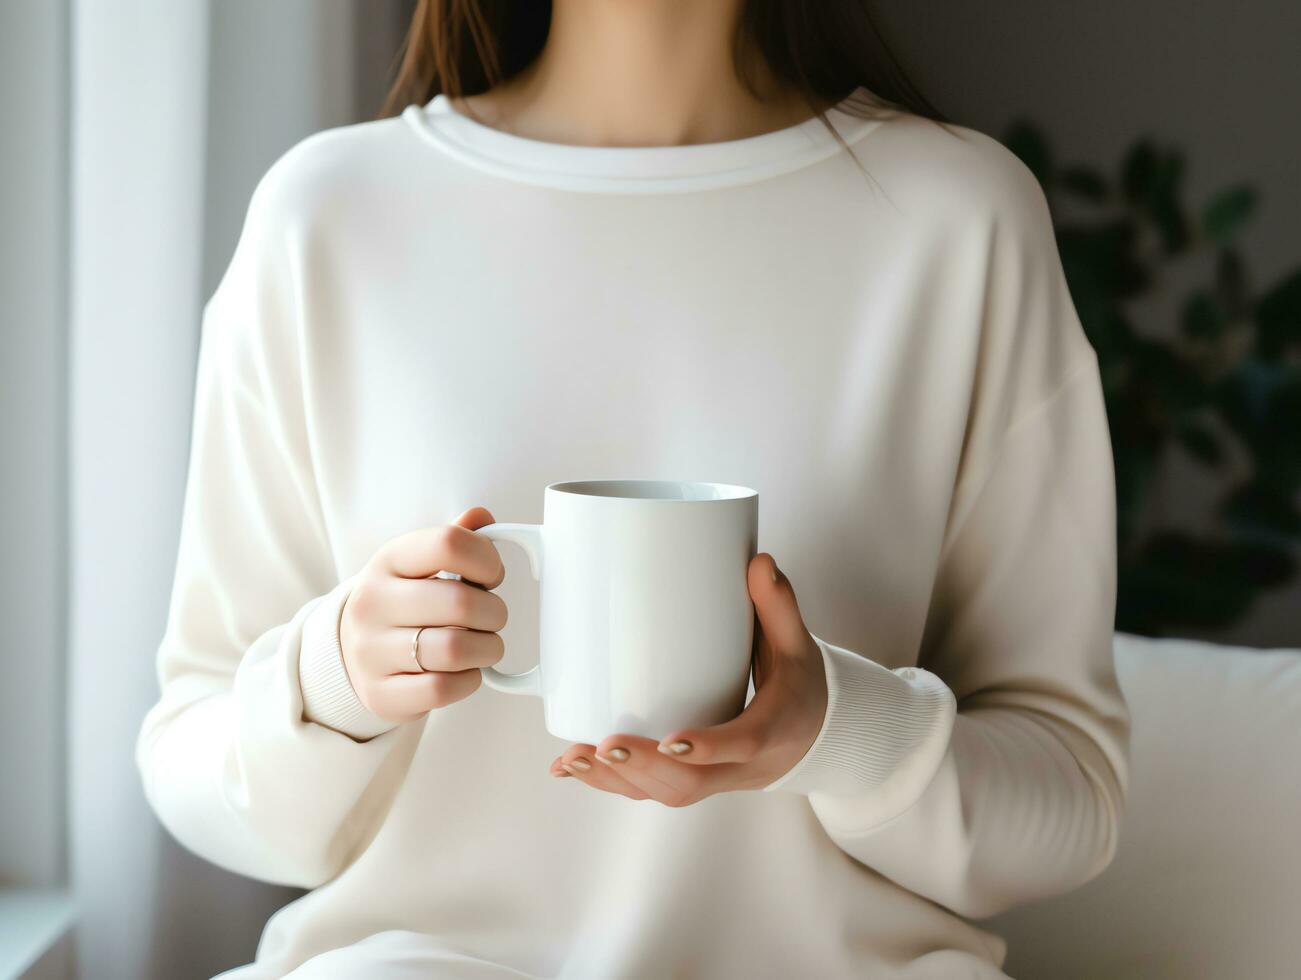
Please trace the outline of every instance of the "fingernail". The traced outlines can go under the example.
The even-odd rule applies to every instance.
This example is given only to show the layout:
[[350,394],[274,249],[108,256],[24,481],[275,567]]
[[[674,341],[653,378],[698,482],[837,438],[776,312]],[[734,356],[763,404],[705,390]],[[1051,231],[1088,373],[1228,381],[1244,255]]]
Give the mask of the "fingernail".
[[609,762],[611,761],[618,762],[627,761],[630,756],[629,751],[621,747],[616,747],[608,750],[607,754],[608,758],[599,754],[596,757],[602,761]]
[[576,775],[573,768],[568,764],[562,764],[562,768],[564,769],[567,774],[572,776]]
[[691,751],[693,746],[691,742],[684,740],[679,740],[666,745],[657,746],[659,751],[666,754],[679,755],[683,755]]
[[563,771],[556,771],[552,772],[553,776],[558,778],[569,777],[571,773],[561,770]]
[[771,576],[774,583],[780,582],[780,572],[774,560],[771,565]]
[[580,757],[572,760],[570,765],[574,768],[584,772],[591,770],[591,764],[585,759]]

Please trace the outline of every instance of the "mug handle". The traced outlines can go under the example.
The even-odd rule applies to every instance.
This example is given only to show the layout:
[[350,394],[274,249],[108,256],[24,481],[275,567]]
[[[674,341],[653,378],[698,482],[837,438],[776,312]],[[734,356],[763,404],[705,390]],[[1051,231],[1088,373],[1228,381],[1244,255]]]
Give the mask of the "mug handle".
[[[532,575],[535,580],[540,580],[542,541],[542,525],[510,523],[493,523],[477,529],[476,532],[495,542],[510,541],[520,546],[527,554]],[[491,666],[480,668],[483,681],[490,688],[505,693],[541,696],[540,681],[540,665],[535,665],[527,671],[517,674],[507,674]]]

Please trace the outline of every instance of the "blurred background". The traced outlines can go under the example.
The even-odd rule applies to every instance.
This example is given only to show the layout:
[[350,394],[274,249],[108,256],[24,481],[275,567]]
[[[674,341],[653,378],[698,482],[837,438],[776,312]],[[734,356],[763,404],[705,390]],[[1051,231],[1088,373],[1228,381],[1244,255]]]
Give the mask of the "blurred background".
[[[163,628],[179,529],[200,310],[228,263],[254,183],[283,151],[309,133],[377,115],[413,4],[410,0],[81,0],[0,1],[0,383],[0,624],[0,976],[199,977],[250,960],[265,918],[293,893],[235,878],[183,852],[161,831],[142,794],[131,753],[141,717],[157,696],[153,656]],[[1050,198],[1072,294],[1102,363],[1117,464],[1121,556],[1117,630],[1251,648],[1301,647],[1301,251],[1298,247],[1301,73],[1295,61],[1301,6],[1274,0],[1222,4],[1044,3],[1022,0],[966,5],[920,0],[881,8],[882,27],[922,91],[953,120],[1001,138],[1037,173]]]

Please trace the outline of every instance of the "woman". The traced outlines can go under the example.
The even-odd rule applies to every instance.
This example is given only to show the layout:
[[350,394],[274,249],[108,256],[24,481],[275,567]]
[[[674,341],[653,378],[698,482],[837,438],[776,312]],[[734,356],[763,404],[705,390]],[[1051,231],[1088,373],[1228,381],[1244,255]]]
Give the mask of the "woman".
[[[274,916],[244,977],[1003,977],[1004,941],[968,921],[1084,883],[1111,860],[1126,789],[1127,716],[1110,659],[1115,585],[1113,471],[1097,362],[1069,299],[1044,197],[1030,172],[989,136],[941,122],[899,77],[860,6],[731,0],[699,4],[567,2],[554,6],[420,3],[392,101],[396,115],[315,134],[285,153],[258,184],[231,266],[205,309],[187,500],[169,624],[158,655],[163,695],[144,723],[138,754],[150,802],[180,842],[232,871],[313,890]],[[760,490],[760,547],[747,579],[758,619],[753,699],[734,722],[651,740],[614,733],[598,744],[564,745],[544,734],[538,703],[481,689],[480,666],[532,663],[536,590],[472,530],[494,520],[537,521],[545,484],[586,475],[730,481]]]

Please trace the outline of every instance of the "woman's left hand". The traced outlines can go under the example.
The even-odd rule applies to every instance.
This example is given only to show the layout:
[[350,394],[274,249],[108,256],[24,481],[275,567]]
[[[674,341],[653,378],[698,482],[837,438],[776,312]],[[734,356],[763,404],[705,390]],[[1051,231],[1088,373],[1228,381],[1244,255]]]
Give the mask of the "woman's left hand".
[[804,756],[822,727],[827,701],[827,686],[821,651],[804,625],[791,584],[769,555],[761,552],[751,560],[746,576],[757,619],[753,661],[755,694],[739,716],[718,726],[676,730],[659,742],[634,735],[611,735],[595,746],[581,743],[572,745],[550,765],[553,776],[577,778],[591,787],[641,800],[651,799],[671,807],[686,806],[719,792],[763,788],[784,775]]

